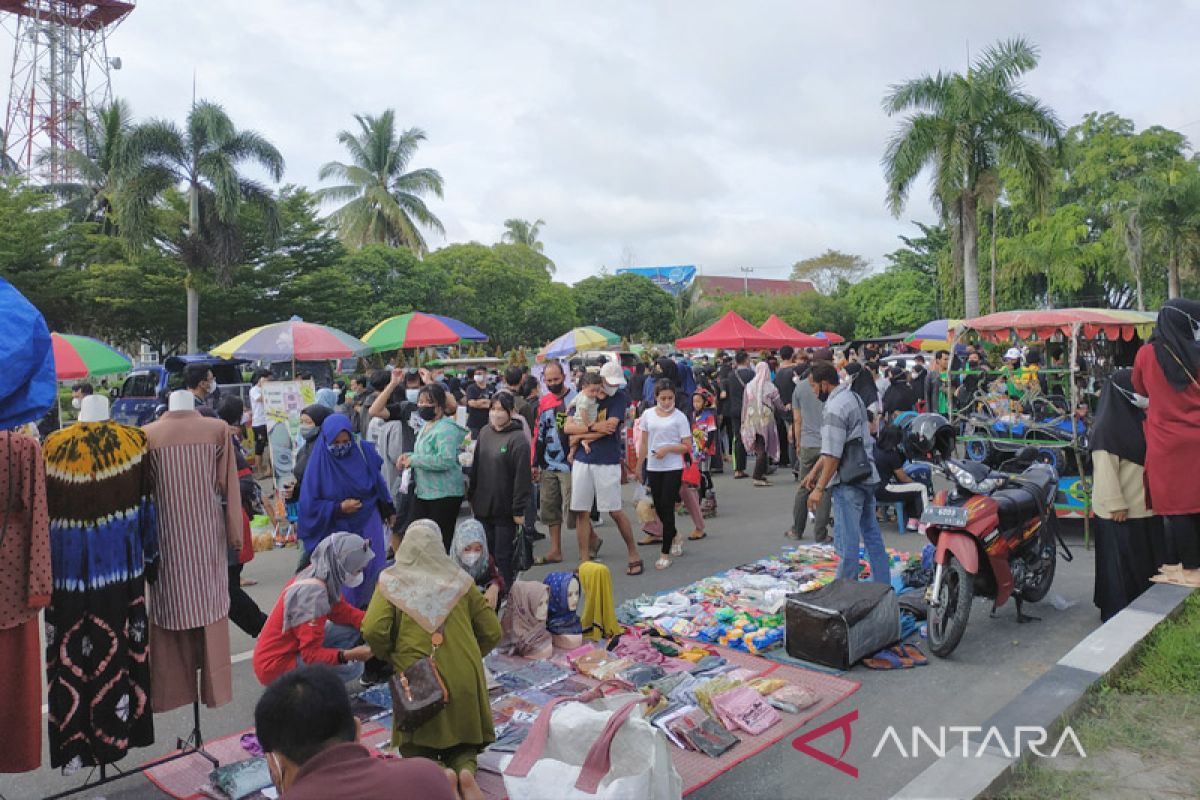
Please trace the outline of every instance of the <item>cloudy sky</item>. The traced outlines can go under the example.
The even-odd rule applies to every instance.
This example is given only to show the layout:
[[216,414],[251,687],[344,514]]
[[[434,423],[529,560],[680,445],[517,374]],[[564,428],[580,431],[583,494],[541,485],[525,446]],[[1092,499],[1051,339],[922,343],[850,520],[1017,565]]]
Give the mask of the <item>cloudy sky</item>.
[[[831,247],[864,255],[879,265],[914,219],[932,220],[923,183],[899,221],[886,212],[879,159],[894,123],[879,108],[888,84],[939,69],[962,70],[972,53],[999,39],[1024,35],[1040,47],[1043,61],[1026,84],[1070,125],[1090,110],[1116,110],[1142,127],[1159,123],[1200,139],[1200,59],[1195,56],[1200,7],[1196,2],[906,2],[902,3],[698,2],[394,2],[390,0],[144,0],[110,38],[110,52],[125,64],[113,77],[115,94],[129,99],[137,115],[184,118],[195,74],[200,96],[223,102],[238,126],[254,128],[276,143],[288,161],[285,181],[315,186],[320,164],[344,157],[335,138],[356,113],[395,108],[401,125],[422,127],[430,137],[413,165],[438,168],[445,178],[446,199],[431,201],[451,241],[495,242],[507,217],[543,218],[546,250],[565,280],[575,281],[604,266],[696,263],[708,274],[728,274],[750,265],[758,277],[785,277],[791,263]],[[0,63],[9,63],[10,42],[1,41]]]

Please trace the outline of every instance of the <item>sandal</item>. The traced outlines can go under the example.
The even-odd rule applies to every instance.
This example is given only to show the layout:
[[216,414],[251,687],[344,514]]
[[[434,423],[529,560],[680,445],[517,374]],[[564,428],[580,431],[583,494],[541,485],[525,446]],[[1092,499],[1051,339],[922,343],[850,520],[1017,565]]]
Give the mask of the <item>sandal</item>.
[[745,479],[749,477],[748,473],[742,472],[735,472],[733,478],[736,480]]
[[757,479],[752,482],[755,487],[768,487],[772,485],[770,482],[764,479]]
[[898,646],[882,650],[867,658],[862,661],[863,665],[869,668],[879,670],[891,670],[911,668],[915,666],[913,659],[903,652],[903,648]]
[[648,534],[647,534],[637,541],[638,545],[646,545],[661,544],[662,541],[661,537],[654,537]]
[[680,539],[676,538],[673,542],[670,549],[670,555],[673,557],[678,557],[683,555],[682,543]]
[[595,560],[598,554],[603,543],[603,539],[597,536],[595,545],[589,549],[589,557],[591,560]]
[[671,565],[671,559],[667,556],[661,554],[655,563],[655,568],[658,570],[663,570],[669,568]]
[[627,575],[633,576],[642,574],[644,570],[643,562],[641,559],[627,563]]
[[536,566],[542,566],[552,564],[560,564],[563,560],[562,558],[552,559],[544,555],[539,555],[535,557],[533,564]]
[[912,662],[914,666],[923,666],[929,664],[929,659],[917,645],[909,644],[898,645],[896,649],[903,651]]
[[706,538],[707,535],[705,531],[700,530],[696,529],[687,538],[694,541]]

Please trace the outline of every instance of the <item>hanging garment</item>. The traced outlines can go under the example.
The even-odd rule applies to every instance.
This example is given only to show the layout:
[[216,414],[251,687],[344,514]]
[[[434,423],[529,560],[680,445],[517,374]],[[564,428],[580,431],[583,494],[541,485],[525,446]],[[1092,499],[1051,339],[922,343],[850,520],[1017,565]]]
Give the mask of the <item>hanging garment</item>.
[[113,422],[78,423],[47,437],[44,450],[54,591],[46,615],[46,661],[48,696],[48,728],[51,767],[68,769],[114,763],[132,748],[153,744],[153,720],[149,702],[150,674],[147,652],[149,630],[143,573],[158,566],[157,528],[150,483],[145,434],[141,430]]
[[5,744],[0,750],[0,773],[31,771],[41,766],[41,660],[38,647],[37,614],[50,602],[51,582],[49,531],[41,450],[37,440],[20,434],[0,432],[0,726]]
[[[151,704],[157,714],[198,700],[194,672],[201,671],[205,680],[204,703],[212,708],[232,700],[227,617],[229,609],[227,551],[242,547],[241,504],[234,449],[225,424],[192,411],[171,411],[145,428],[162,565],[149,592],[151,632]],[[172,674],[171,665],[189,667],[186,675]],[[154,641],[158,630],[167,631],[159,644]],[[173,647],[186,648],[187,653],[167,653]]]

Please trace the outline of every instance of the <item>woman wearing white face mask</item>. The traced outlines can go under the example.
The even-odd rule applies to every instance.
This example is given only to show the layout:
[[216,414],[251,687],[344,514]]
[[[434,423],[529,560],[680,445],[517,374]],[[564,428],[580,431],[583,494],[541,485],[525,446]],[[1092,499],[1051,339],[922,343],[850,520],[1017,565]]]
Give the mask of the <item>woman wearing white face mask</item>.
[[343,681],[354,680],[362,674],[363,663],[372,656],[369,647],[360,643],[359,633],[364,613],[347,602],[342,595],[342,588],[354,588],[362,584],[364,570],[375,557],[367,540],[356,534],[342,531],[333,533],[319,544],[312,554],[311,563],[286,585],[260,633],[254,651],[253,666],[259,682],[266,686],[283,674],[302,664],[325,664],[333,668]]
[[523,524],[531,483],[531,467],[529,439],[522,425],[514,417],[514,398],[508,392],[500,392],[491,401],[488,425],[480,430],[475,449],[470,480],[469,498],[474,516],[483,523],[489,551],[493,554],[506,586],[511,586],[515,577],[512,567],[513,548],[516,526]]
[[497,609],[500,601],[507,593],[507,587],[494,559],[490,554],[483,525],[477,519],[465,518],[457,524],[451,546],[450,555],[458,565],[474,579],[476,586],[484,595],[485,599],[493,610]]

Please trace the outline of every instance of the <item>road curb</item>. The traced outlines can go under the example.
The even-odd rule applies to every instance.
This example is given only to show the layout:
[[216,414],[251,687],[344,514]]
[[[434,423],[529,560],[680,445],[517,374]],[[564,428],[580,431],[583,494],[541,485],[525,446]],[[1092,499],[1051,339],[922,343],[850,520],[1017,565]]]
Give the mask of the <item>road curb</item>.
[[1087,636],[1053,666],[980,726],[981,731],[971,735],[970,757],[963,757],[961,749],[945,754],[892,796],[896,800],[969,800],[998,790],[1010,781],[1015,770],[1023,761],[1025,750],[1009,755],[989,745],[981,755],[977,749],[994,726],[1005,742],[1013,742],[1016,726],[1041,726],[1050,731],[1069,720],[1087,693],[1095,684],[1127,663],[1134,650],[1157,625],[1175,615],[1193,590],[1169,584],[1155,584],[1132,604]]

